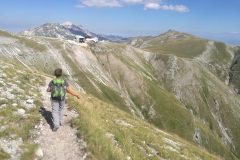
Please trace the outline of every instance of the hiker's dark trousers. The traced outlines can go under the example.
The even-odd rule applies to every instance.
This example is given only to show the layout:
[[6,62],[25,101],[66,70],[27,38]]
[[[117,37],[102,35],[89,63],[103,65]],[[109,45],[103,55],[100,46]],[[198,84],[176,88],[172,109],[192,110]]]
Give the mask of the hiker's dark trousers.
[[58,126],[63,125],[63,121],[64,113],[63,114],[64,110],[64,107],[65,101],[58,101],[52,100],[52,112],[54,127],[60,127]]

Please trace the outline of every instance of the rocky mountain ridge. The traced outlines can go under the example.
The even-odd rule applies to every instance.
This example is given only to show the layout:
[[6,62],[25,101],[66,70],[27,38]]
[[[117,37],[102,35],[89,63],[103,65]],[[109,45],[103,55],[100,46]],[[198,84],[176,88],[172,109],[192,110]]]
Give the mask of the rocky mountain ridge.
[[61,24],[59,23],[46,23],[40,26],[32,28],[21,33],[22,35],[31,36],[42,36],[46,37],[59,38],[69,40],[73,40],[78,35],[80,35],[87,38],[88,37],[92,37],[92,38],[96,37],[100,40],[110,41],[115,42],[125,41],[128,39],[119,36],[109,35],[97,34],[89,31],[82,26],[80,25],[76,25],[70,22],[65,22]]

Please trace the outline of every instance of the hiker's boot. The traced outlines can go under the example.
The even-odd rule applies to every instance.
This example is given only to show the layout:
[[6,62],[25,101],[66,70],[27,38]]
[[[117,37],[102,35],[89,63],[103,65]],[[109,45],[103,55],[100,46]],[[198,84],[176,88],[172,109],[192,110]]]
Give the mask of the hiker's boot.
[[51,130],[54,132],[56,132],[59,128],[60,127],[55,127]]

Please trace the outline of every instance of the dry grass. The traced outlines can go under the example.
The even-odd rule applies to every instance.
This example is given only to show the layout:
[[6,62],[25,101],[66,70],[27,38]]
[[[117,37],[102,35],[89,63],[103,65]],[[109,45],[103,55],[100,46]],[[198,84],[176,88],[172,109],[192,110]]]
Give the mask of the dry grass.
[[[218,157],[210,154],[206,151],[195,146],[189,143],[175,135],[171,135],[160,130],[138,118],[127,113],[110,104],[104,102],[94,97],[82,96],[82,98],[79,102],[70,97],[68,105],[79,112],[80,116],[73,121],[73,125],[78,129],[80,135],[84,137],[88,144],[88,149],[92,154],[92,159],[107,160],[117,159],[121,160],[130,157],[135,160],[154,159],[164,158],[167,159],[183,159],[184,156],[194,160],[199,158],[204,159],[221,159]],[[175,146],[167,143],[164,139],[168,139],[174,143],[179,144]],[[123,122],[122,124],[118,122]]]

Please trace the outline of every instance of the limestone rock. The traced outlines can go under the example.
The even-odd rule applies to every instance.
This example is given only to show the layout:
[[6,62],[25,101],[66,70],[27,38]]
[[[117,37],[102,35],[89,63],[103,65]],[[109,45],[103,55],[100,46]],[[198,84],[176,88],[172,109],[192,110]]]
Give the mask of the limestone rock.
[[13,103],[12,106],[15,107],[19,104],[16,103]]
[[43,155],[43,150],[39,147],[36,151],[35,155],[39,158],[42,158],[44,154]]
[[33,104],[34,100],[33,99],[29,99],[25,102],[28,104]]
[[19,109],[18,108],[17,113],[21,115],[25,115],[26,111],[23,109]]

